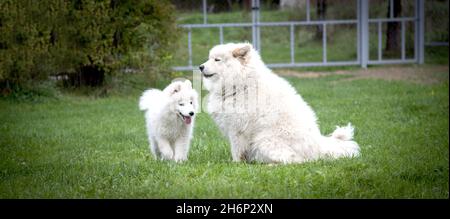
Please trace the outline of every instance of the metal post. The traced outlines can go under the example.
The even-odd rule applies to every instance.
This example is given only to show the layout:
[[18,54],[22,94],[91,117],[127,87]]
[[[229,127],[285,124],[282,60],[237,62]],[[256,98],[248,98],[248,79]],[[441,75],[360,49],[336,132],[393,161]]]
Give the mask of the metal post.
[[290,26],[290,47],[291,63],[295,63],[294,50],[295,46],[294,45],[294,39],[295,41],[294,36],[295,38],[294,31],[294,26],[292,23]]
[[381,61],[382,59],[382,23],[380,20],[378,23],[378,60]]
[[261,55],[261,47],[260,32],[260,28],[259,24],[260,20],[260,0],[256,0],[257,6],[256,18],[257,20],[256,19],[257,25],[256,24],[257,42],[257,49]]
[[360,38],[361,38],[359,41],[361,45],[360,46],[360,64],[362,68],[367,68],[367,64],[369,59],[369,24],[368,20],[369,15],[368,6],[368,0],[358,0],[358,7],[359,11],[358,16],[359,14],[358,21],[358,26],[360,34]]
[[402,21],[401,24],[401,59],[404,60],[405,60],[406,56],[405,47],[405,21]]
[[188,56],[189,54],[188,66],[191,67],[192,65],[192,52],[191,39],[192,38],[191,34],[192,36],[191,31],[192,31],[190,27],[188,30]]
[[220,44],[223,44],[223,40],[224,42],[223,37],[223,26],[220,26],[219,28],[219,32]]
[[310,0],[306,0],[306,20],[309,21],[310,21]]
[[389,7],[390,5],[389,10],[390,8],[389,18],[394,18],[394,0],[390,0],[389,3],[390,4]]
[[425,47],[424,38],[424,31],[425,33],[424,24],[425,15],[424,8],[424,0],[417,0],[415,1],[416,11],[415,32],[416,30],[415,38],[416,36],[415,42],[416,40],[415,47],[415,53],[416,59],[418,64],[423,64],[424,62],[424,51]]
[[252,0],[252,43],[254,48],[260,52],[261,48],[260,41],[260,29],[259,25],[260,13],[259,14],[260,6],[260,1],[258,0]]
[[327,61],[327,38],[326,23],[321,24],[323,25],[322,39],[323,43],[323,60],[322,58],[323,63],[326,63]]
[[256,0],[252,0],[251,4],[252,14],[252,43],[254,48],[257,48],[257,44],[256,27]]
[[[192,75],[192,86],[195,91],[197,91],[197,93],[201,94],[202,90],[202,75],[199,69],[197,68],[193,69],[192,70],[193,74]],[[197,108],[195,112],[197,113],[201,112],[205,112],[206,111],[202,111],[207,108],[204,106],[203,98],[198,98],[198,106],[201,106],[199,107],[194,107]]]
[[414,32],[414,58],[416,61],[416,63],[419,63],[419,57],[418,59],[419,51],[419,41],[418,43],[419,35],[419,21],[418,23],[419,17],[418,19],[419,14],[418,5],[419,5],[418,0],[415,0],[415,9]]
[[203,23],[206,24],[207,24],[207,0],[203,0]]
[[361,56],[361,37],[361,33],[360,28],[361,30],[360,23],[360,0],[356,0],[357,5],[356,8],[356,13],[357,21],[356,28],[357,32],[356,49],[357,60],[360,64]]

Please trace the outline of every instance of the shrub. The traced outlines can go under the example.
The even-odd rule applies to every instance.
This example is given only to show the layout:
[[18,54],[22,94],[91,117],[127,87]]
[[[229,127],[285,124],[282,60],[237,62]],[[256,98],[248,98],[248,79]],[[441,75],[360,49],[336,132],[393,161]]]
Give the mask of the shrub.
[[153,0],[99,0],[95,1],[81,0],[1,0],[0,5],[0,58],[0,85],[4,89],[8,86],[20,86],[26,83],[49,80],[49,75],[63,75],[67,80],[65,84],[76,87],[83,86],[96,86],[104,84],[106,77],[115,77],[126,69],[131,69],[135,72],[144,72],[149,83],[154,81],[168,73],[168,67],[173,49],[171,42],[175,40],[178,32],[175,22],[173,6],[167,1]]

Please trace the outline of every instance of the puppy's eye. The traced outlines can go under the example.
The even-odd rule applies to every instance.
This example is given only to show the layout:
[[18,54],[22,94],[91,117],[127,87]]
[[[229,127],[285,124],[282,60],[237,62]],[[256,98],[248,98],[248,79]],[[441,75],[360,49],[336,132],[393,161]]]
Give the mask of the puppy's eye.
[[184,106],[184,103],[179,103],[179,106]]
[[217,62],[222,60],[219,58],[215,58],[216,63]]
[[192,101],[190,103],[192,106]]

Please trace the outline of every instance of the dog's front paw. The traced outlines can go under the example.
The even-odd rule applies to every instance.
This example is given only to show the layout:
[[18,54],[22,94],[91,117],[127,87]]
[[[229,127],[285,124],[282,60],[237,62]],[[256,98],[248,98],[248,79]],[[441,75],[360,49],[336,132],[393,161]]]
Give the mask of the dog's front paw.
[[160,159],[163,160],[173,160],[173,155],[171,153],[167,153],[161,152]]
[[178,163],[181,163],[187,160],[187,158],[183,157],[174,157],[174,161]]

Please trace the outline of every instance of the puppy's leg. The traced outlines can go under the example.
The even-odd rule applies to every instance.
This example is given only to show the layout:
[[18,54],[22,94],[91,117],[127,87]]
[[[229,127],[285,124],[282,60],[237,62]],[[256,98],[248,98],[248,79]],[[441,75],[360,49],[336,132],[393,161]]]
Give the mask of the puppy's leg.
[[184,137],[183,137],[176,140],[174,146],[174,160],[177,162],[181,162],[187,160],[187,158],[189,150],[189,139]]
[[173,151],[168,140],[163,138],[158,138],[156,139],[158,148],[162,159],[170,160],[173,159]]
[[160,152],[158,148],[157,142],[153,137],[149,137],[149,141],[150,143],[149,148],[155,159],[156,159],[160,156]]

